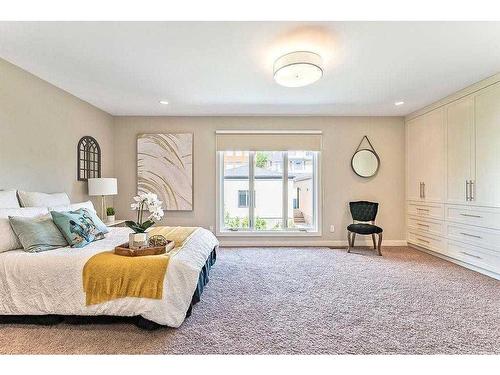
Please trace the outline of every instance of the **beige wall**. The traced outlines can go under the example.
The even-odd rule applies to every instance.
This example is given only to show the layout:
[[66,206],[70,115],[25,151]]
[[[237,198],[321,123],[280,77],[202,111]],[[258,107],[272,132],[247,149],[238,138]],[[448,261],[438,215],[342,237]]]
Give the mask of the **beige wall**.
[[[136,192],[136,138],[138,133],[194,132],[194,210],[190,212],[166,212],[165,223],[176,225],[198,225],[206,227],[215,226],[216,206],[215,130],[228,129],[306,129],[323,130],[323,148],[321,164],[323,185],[322,238],[298,238],[292,240],[298,244],[338,244],[346,238],[345,228],[351,221],[347,203],[351,200],[366,199],[380,202],[380,208],[377,222],[384,228],[384,239],[389,240],[404,240],[404,127],[403,118],[397,117],[115,117],[114,137],[115,145],[115,175],[118,179],[119,187],[119,194],[115,201],[118,217],[132,218],[133,214],[129,208],[131,198]],[[369,136],[381,159],[381,166],[378,175],[371,179],[362,179],[351,172],[350,161],[353,153],[364,134]],[[248,239],[242,238],[225,239],[225,243],[246,243]],[[265,242],[282,241],[283,239],[266,237]],[[335,225],[335,232],[330,234],[329,229],[331,224]]]
[[[118,218],[134,217],[129,208],[130,199],[136,192],[136,135],[147,132],[194,132],[194,210],[190,212],[166,212],[165,224],[215,226],[216,209],[215,192],[215,129],[311,129],[323,131],[322,173],[323,186],[322,237],[287,239],[297,244],[338,244],[346,239],[345,228],[350,221],[347,201],[359,199],[375,200],[381,203],[378,221],[384,228],[385,240],[404,240],[404,133],[403,118],[393,117],[114,117],[5,61],[0,59],[0,189],[12,188],[45,192],[66,191],[74,202],[87,199],[87,183],[76,181],[76,148],[78,140],[86,134],[95,137],[101,145],[103,161],[103,177],[118,177],[119,195],[114,199]],[[350,169],[350,157],[364,134],[369,136],[381,158],[381,167],[377,177],[368,180],[357,177]],[[248,238],[231,238],[230,243],[246,243]],[[263,238],[268,243],[283,241],[283,238]],[[335,225],[335,233],[329,233],[330,224]]]
[[87,200],[87,183],[77,181],[76,171],[77,165],[76,150],[79,139],[85,135],[90,135],[98,140],[102,151],[102,167],[103,177],[113,176],[113,117],[64,91],[5,61],[0,58],[0,189],[15,189],[31,191],[52,192],[66,191],[74,202]]

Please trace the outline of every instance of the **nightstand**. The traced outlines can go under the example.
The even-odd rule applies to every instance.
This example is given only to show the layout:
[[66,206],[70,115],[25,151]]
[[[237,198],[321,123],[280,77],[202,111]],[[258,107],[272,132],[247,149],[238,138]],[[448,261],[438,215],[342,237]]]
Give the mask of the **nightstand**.
[[116,220],[112,222],[105,222],[104,224],[109,227],[122,227],[126,226],[125,223],[126,220]]

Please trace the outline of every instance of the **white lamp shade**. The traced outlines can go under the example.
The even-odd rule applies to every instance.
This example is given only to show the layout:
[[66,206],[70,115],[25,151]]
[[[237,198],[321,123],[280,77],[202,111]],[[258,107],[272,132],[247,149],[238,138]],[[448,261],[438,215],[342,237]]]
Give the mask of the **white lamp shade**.
[[116,195],[117,193],[117,178],[89,178],[88,181],[88,191],[90,196],[95,196]]

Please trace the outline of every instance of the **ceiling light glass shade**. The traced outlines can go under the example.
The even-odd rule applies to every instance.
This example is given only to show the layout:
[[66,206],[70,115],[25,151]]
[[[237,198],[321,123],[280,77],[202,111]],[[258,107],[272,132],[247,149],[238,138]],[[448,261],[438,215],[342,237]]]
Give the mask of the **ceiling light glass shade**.
[[315,53],[306,51],[299,51],[286,54],[275,61],[274,66],[274,79],[279,84],[286,87],[299,87],[308,85],[313,83],[321,78],[323,74],[322,65],[322,57]]

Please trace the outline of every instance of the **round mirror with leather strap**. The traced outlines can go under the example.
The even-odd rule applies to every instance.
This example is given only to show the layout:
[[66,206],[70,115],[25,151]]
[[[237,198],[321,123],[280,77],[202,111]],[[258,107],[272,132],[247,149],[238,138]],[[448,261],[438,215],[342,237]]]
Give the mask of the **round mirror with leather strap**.
[[[351,160],[351,166],[354,172],[358,176],[363,178],[367,178],[375,176],[378,171],[380,164],[380,159],[378,155],[375,151],[370,141],[367,136],[364,136],[354,154]],[[360,148],[362,144],[365,139],[366,139],[370,147],[371,148]]]

